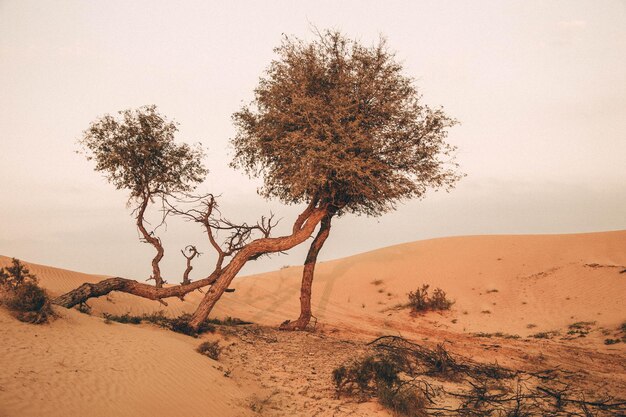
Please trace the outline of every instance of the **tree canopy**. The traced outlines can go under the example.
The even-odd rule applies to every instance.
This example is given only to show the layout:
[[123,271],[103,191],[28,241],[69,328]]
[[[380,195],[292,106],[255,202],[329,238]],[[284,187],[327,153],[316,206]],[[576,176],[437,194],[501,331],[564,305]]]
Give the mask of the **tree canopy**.
[[95,170],[104,173],[109,182],[119,189],[126,189],[130,191],[130,199],[141,199],[162,193],[190,192],[197,184],[203,181],[208,171],[203,165],[202,160],[204,154],[199,145],[191,146],[187,143],[175,143],[175,134],[178,130],[176,123],[168,120],[158,113],[156,106],[150,105],[118,112],[121,118],[106,115],[91,123],[90,127],[86,130],[80,143],[87,152],[87,159],[96,161]]
[[441,109],[433,109],[423,103],[412,78],[404,75],[402,65],[388,49],[384,40],[369,48],[337,32],[327,30],[310,43],[287,37],[275,51],[278,56],[270,65],[255,91],[255,100],[232,116],[238,131],[232,142],[236,151],[232,166],[243,168],[251,176],[263,176],[265,181],[261,193],[267,197],[277,197],[288,204],[319,200],[329,203],[338,209],[359,214],[379,215],[393,208],[398,201],[422,196],[428,188],[450,187],[459,179],[452,155],[455,148],[446,143],[447,129],[457,123]]

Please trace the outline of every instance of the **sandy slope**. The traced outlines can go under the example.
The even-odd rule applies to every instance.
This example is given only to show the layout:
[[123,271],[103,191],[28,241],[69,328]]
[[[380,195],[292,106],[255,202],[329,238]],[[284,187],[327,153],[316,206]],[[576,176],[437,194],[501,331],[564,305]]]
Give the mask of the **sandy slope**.
[[[374,330],[386,326],[407,330],[407,320],[416,325],[434,318],[455,332],[503,332],[524,335],[541,331],[562,329],[576,321],[597,321],[597,327],[614,327],[626,319],[626,274],[618,273],[626,267],[626,231],[570,235],[508,236],[477,236],[437,239],[404,244],[321,264],[317,267],[313,293],[314,312],[321,322],[344,327],[368,328],[368,321],[375,320]],[[246,311],[246,317],[260,322],[277,323],[284,319],[297,317],[300,266],[238,280],[236,302],[222,304],[221,310],[241,315]],[[406,312],[387,309],[407,300],[406,294],[425,283],[445,290],[456,302],[451,313],[446,313],[445,320],[431,315],[425,318],[408,318]],[[528,330],[529,323],[538,326]]]
[[[513,366],[562,366],[572,370],[586,369],[588,383],[626,393],[625,343],[605,347],[603,340],[616,334],[616,327],[626,320],[626,273],[619,273],[626,268],[626,231],[588,234],[521,236],[479,236],[438,239],[408,243],[317,265],[313,304],[321,333],[336,338],[365,340],[380,334],[398,334],[427,343],[446,340],[452,348],[483,361],[495,360]],[[307,361],[286,352],[308,344],[305,336],[297,336],[286,349],[265,343],[254,349],[229,348],[225,354],[224,367],[234,367],[233,377],[225,378],[214,362],[193,351],[200,341],[147,326],[107,325],[99,318],[64,310],[62,318],[47,326],[35,328],[16,322],[4,312],[0,312],[0,370],[0,416],[69,415],[244,416],[250,413],[250,398],[272,398],[262,415],[309,415],[314,411],[320,415],[386,415],[378,408],[332,401],[327,360],[320,356],[317,366],[312,352],[301,350]],[[301,267],[293,267],[266,274],[241,278],[234,283],[235,293],[225,295],[214,314],[236,316],[262,324],[275,325],[286,319],[297,317]],[[456,302],[451,312],[412,317],[407,310],[393,307],[406,301],[406,293],[425,283],[444,289]],[[42,285],[56,295],[87,281],[99,281],[102,277],[33,264],[30,269],[40,277]],[[159,303],[117,293],[91,302],[95,316],[103,312],[139,314],[164,309]],[[183,301],[171,299],[165,312],[175,315],[192,310],[202,295],[194,292]],[[595,322],[586,338],[572,338],[567,335],[568,326],[578,321]],[[519,340],[473,337],[474,332],[515,334],[523,337]],[[524,338],[540,331],[560,331],[552,340]],[[263,364],[270,356],[275,375],[268,375]],[[304,362],[309,370],[307,375],[296,375]],[[328,343],[328,355],[337,349],[333,342]],[[0,264],[10,259],[0,257]]]
[[71,311],[62,312],[62,317],[49,325],[35,327],[17,322],[4,311],[0,311],[0,339],[2,343],[2,353],[0,361],[0,416],[177,416],[244,416],[252,414],[245,405],[245,393],[230,379],[224,377],[216,362],[195,352],[195,346],[200,343],[195,339],[149,327],[132,326],[115,323],[105,324],[102,319]]

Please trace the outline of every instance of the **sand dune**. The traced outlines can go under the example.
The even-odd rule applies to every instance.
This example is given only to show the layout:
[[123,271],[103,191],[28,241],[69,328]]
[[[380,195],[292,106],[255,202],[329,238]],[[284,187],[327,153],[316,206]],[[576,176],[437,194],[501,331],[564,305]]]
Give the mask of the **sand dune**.
[[61,312],[62,317],[48,325],[35,327],[17,322],[4,311],[0,311],[0,337],[2,341],[2,353],[0,361],[0,416],[165,416],[186,415],[243,416],[251,414],[245,409],[244,393],[217,368],[220,364],[194,351],[198,341],[188,337],[150,327],[128,326],[116,323],[104,324],[103,320],[73,311]]
[[[598,326],[614,327],[626,319],[626,275],[618,273],[626,266],[626,231],[589,234],[518,236],[478,236],[436,239],[398,245],[318,265],[313,290],[313,309],[321,322],[347,326],[367,327],[367,320],[376,319],[376,327],[381,328],[381,319],[390,327],[402,323],[399,328],[406,329],[407,311],[395,311],[390,307],[407,301],[407,293],[424,284],[442,288],[455,302],[451,313],[445,313],[445,326],[460,332],[505,332],[526,335],[532,332],[561,328],[577,321],[596,321]],[[219,309],[229,314],[247,314],[247,318],[261,322],[275,324],[283,319],[297,317],[299,284],[301,267],[295,267],[242,279],[234,285],[237,290],[232,302],[223,303]],[[415,325],[431,317],[409,319]],[[528,330],[529,323],[537,326]]]
[[[470,354],[521,364],[534,354],[571,367],[586,367],[590,381],[602,381],[611,371],[612,385],[618,389],[626,388],[626,372],[623,368],[625,343],[605,347],[603,342],[626,318],[626,270],[626,231],[587,234],[518,236],[477,236],[436,239],[398,245],[318,265],[313,290],[313,308],[318,320],[318,331],[338,337],[367,339],[380,334],[400,334],[416,340],[446,340]],[[331,397],[331,388],[325,387],[311,399],[299,400],[301,390],[287,383],[277,391],[270,390],[273,379],[263,382],[260,372],[253,374],[235,371],[235,378],[226,378],[220,364],[194,352],[198,340],[145,325],[106,324],[99,316],[103,312],[140,314],[164,309],[169,316],[192,311],[202,296],[198,291],[182,300],[168,300],[169,306],[117,292],[90,302],[93,316],[60,309],[61,318],[46,326],[35,327],[17,322],[4,311],[0,311],[0,333],[3,353],[0,358],[0,416],[125,415],[252,416],[249,400],[262,394],[282,400],[268,415],[306,415],[314,403],[321,415],[341,415],[342,407],[355,415],[385,415],[384,411],[372,406],[344,405],[329,399],[325,407],[319,393]],[[275,272],[236,279],[233,293],[224,295],[213,315],[235,316],[264,325],[276,325],[286,319],[297,317],[301,267],[290,267]],[[407,302],[406,294],[422,284],[443,288],[455,302],[450,312],[413,316],[397,305]],[[44,287],[56,296],[85,282],[95,282],[105,278],[29,263]],[[518,335],[523,339],[491,344],[472,336],[476,332]],[[582,321],[592,323],[588,337],[574,339],[567,336],[568,325]],[[561,335],[553,340],[524,339],[532,333],[557,330]],[[299,381],[307,387],[330,383],[326,374]],[[255,348],[235,361],[241,367],[255,360]],[[282,369],[299,369],[298,358],[286,358]],[[279,357],[281,351],[271,347],[270,354]],[[6,264],[11,258],[0,257],[0,264]],[[288,382],[296,376],[284,374]]]

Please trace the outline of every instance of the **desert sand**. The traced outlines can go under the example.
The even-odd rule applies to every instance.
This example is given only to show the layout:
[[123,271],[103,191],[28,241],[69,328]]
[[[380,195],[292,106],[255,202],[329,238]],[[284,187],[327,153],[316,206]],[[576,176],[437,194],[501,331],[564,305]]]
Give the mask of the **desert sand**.
[[[474,236],[434,239],[398,245],[318,264],[313,289],[313,311],[318,320],[313,332],[284,333],[273,330],[284,320],[298,317],[301,267],[293,266],[270,273],[238,278],[234,283],[235,292],[224,295],[212,316],[233,316],[255,323],[238,329],[224,328],[196,339],[145,324],[105,323],[102,313],[141,314],[163,310],[170,317],[193,310],[202,293],[189,294],[184,301],[170,299],[167,306],[118,292],[90,301],[91,315],[55,307],[59,317],[48,325],[35,326],[19,322],[0,309],[0,417],[37,416],[314,416],[384,416],[391,415],[375,402],[360,403],[333,395],[331,369],[363,352],[365,342],[382,335],[399,335],[427,346],[445,341],[450,350],[483,362],[496,362],[515,369],[547,366],[585,373],[585,381],[592,389],[626,397],[626,343],[604,345],[604,340],[615,336],[626,315],[626,231],[585,234]],[[105,277],[28,263],[43,287],[55,296],[86,282],[97,282]],[[443,289],[455,303],[450,311],[413,315],[401,305],[407,302],[407,293],[424,284]],[[194,348],[204,340],[218,340],[225,349],[218,362],[197,353]],[[569,326],[577,322],[591,323],[585,337],[568,335]],[[531,337],[541,332],[551,335],[546,339]],[[0,256],[0,266],[11,260]]]

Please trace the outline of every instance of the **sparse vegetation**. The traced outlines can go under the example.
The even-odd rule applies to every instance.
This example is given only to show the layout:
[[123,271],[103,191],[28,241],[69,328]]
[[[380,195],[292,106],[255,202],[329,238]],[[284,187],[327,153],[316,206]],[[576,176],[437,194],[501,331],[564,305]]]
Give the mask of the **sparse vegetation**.
[[501,332],[489,333],[481,332],[477,332],[479,333],[474,333],[474,336],[478,337],[487,338],[497,337],[507,339],[518,339],[522,338],[519,335],[515,334],[509,334]]
[[253,323],[251,322],[245,321],[238,318],[234,317],[227,316],[225,319],[211,318],[207,319],[208,323],[216,325],[231,326],[248,325]]
[[134,316],[129,313],[121,315],[103,314],[106,323],[117,322],[127,324],[139,324],[143,322],[151,323],[163,328],[179,333],[185,334],[196,338],[200,334],[215,331],[215,326],[208,320],[203,321],[197,329],[194,328],[189,324],[192,317],[190,314],[184,314],[174,318],[170,318],[164,315],[163,312],[157,312],[148,315]]
[[29,271],[28,267],[15,258],[13,258],[10,266],[0,268],[0,304],[4,305],[18,320],[29,323],[36,324],[46,323],[53,314],[50,304],[49,298],[45,290],[38,286],[38,280],[36,276]]
[[559,335],[559,331],[548,331],[546,332],[540,332],[530,335],[530,337],[537,339],[551,339],[554,337]]
[[486,291],[487,294],[492,293],[496,293],[500,291],[497,289],[491,289]]
[[103,315],[104,318],[110,322],[116,322],[126,324],[140,324],[142,321],[142,317],[138,316],[131,316],[128,312],[122,315],[116,315],[105,313]]
[[379,285],[383,284],[384,281],[380,279],[376,279],[371,282],[371,284],[375,286],[379,286]]
[[335,369],[332,374],[337,394],[355,396],[361,401],[376,397],[383,406],[391,410],[397,415],[421,417],[427,415],[424,409],[425,401],[415,387],[402,381],[400,375],[402,369],[393,357],[386,355],[377,355],[358,360],[346,366],[341,366]]
[[[432,415],[461,416],[503,416],[510,417],[547,415],[554,416],[600,416],[617,415],[625,409],[623,400],[606,396],[596,399],[588,399],[594,394],[584,393],[560,380],[560,370],[550,369],[538,372],[512,371],[495,364],[481,364],[463,356],[452,354],[441,344],[434,349],[430,349],[397,336],[383,336],[369,343],[374,353],[337,368],[332,373],[337,395],[347,395],[355,397],[361,402],[376,397],[382,405],[393,411],[394,415],[417,417]],[[454,384],[441,384],[439,380],[450,381]]]
[[577,322],[572,324],[568,326],[568,330],[567,334],[571,336],[580,337],[586,337],[592,329],[592,326],[596,324],[594,320],[593,322]]
[[621,340],[619,339],[614,339],[608,338],[604,340],[604,344],[607,345],[611,345],[616,344],[621,342]]
[[454,302],[448,299],[446,294],[441,288],[436,288],[433,292],[432,296],[430,296],[428,291],[430,287],[428,284],[424,284],[414,292],[410,292],[408,295],[409,300],[408,305],[412,310],[414,312],[436,311],[449,310],[454,303]]
[[218,360],[220,355],[223,348],[220,346],[218,341],[210,341],[212,342],[207,341],[200,344],[196,350],[200,353],[214,360]]

